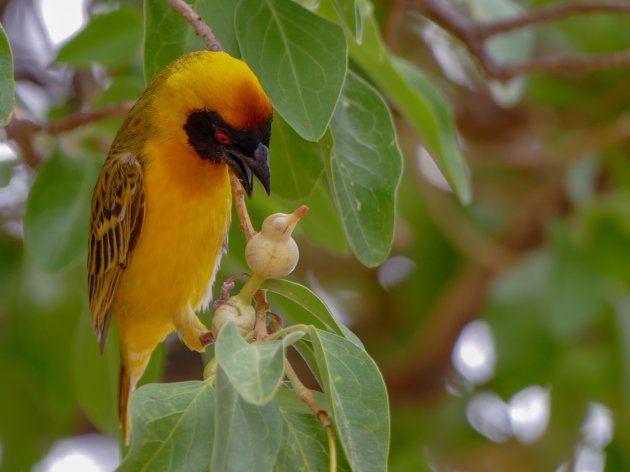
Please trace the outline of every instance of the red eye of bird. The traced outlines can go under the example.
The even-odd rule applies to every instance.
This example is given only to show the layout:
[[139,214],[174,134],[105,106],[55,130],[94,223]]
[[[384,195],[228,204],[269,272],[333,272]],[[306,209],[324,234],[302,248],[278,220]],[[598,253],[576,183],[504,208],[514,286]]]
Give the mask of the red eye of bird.
[[231,143],[231,139],[225,134],[221,132],[218,132],[216,135],[216,139],[221,143],[225,144],[229,144]]

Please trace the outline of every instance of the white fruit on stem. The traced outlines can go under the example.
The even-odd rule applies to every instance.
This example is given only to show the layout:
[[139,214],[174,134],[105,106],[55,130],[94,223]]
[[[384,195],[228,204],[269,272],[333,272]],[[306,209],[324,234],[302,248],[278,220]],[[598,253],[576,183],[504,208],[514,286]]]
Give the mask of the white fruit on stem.
[[212,319],[212,332],[216,340],[220,331],[225,324],[229,321],[233,321],[243,337],[254,328],[256,318],[254,309],[251,304],[245,303],[237,296],[233,296],[215,310]]
[[291,235],[297,223],[308,211],[308,207],[304,205],[290,214],[279,213],[268,216],[264,221],[260,232],[251,238],[247,244],[245,254],[247,262],[253,273],[266,278],[278,278],[283,277],[291,273],[297,264],[299,257],[299,249]]

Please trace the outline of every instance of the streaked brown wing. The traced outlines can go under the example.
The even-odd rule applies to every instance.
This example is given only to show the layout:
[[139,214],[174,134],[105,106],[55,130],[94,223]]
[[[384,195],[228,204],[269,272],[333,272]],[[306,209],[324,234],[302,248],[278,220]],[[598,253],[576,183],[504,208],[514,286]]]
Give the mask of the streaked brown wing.
[[88,267],[89,300],[93,326],[103,351],[111,316],[111,306],[120,277],[137,242],[141,231],[144,214],[144,200],[143,171],[139,159],[131,153],[109,156],[102,169],[93,194],[89,234]]

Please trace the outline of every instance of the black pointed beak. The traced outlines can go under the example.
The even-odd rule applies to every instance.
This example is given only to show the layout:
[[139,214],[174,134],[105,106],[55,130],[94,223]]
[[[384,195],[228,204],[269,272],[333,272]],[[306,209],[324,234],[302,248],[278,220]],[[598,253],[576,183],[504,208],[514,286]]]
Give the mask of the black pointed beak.
[[268,148],[263,143],[259,143],[257,148],[252,156],[247,156],[239,153],[231,152],[227,152],[227,162],[241,182],[246,193],[251,198],[254,184],[253,177],[256,176],[263,186],[267,194],[270,195],[270,176],[269,155]]

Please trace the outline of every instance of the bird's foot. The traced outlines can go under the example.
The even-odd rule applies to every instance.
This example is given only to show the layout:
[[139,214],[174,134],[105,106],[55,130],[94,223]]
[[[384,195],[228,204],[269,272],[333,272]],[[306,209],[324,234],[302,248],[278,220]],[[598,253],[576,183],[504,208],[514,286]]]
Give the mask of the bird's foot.
[[248,274],[244,272],[236,274],[229,277],[223,282],[219,298],[213,302],[213,307],[215,310],[221,305],[226,303],[230,297],[231,292],[235,285],[236,280],[243,277],[248,276]]
[[201,343],[204,347],[215,342],[215,340],[214,336],[212,332],[209,331],[204,333],[199,336],[199,339]]
[[208,329],[199,319],[189,304],[188,304],[172,318],[173,323],[179,337],[186,345],[189,349],[200,352],[204,351],[206,346],[209,342],[207,337],[210,333]]

